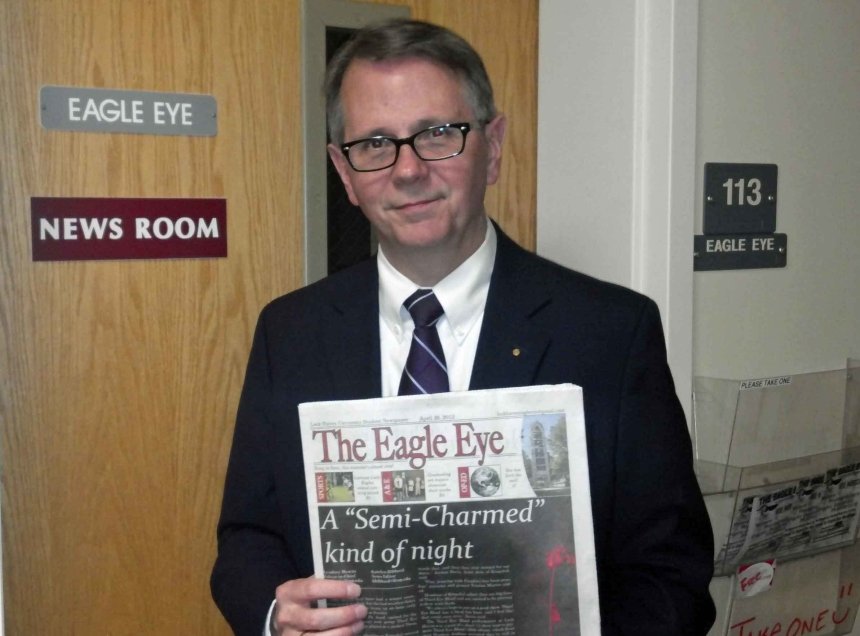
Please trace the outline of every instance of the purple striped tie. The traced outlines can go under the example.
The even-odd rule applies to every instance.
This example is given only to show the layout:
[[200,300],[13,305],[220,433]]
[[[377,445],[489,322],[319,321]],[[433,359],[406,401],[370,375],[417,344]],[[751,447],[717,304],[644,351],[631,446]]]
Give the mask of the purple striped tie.
[[398,395],[409,395],[445,392],[449,390],[448,374],[444,354],[436,327],[437,321],[445,312],[431,289],[419,289],[402,303],[412,317],[415,325],[412,341],[398,391]]

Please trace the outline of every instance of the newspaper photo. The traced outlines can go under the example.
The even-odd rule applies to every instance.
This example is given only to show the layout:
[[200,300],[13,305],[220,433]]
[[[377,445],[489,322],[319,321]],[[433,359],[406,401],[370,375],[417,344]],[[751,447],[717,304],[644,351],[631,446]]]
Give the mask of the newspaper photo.
[[568,384],[363,400],[308,403],[299,406],[315,571],[319,578],[353,580],[363,587],[360,600],[369,610],[364,633],[370,636],[445,635],[600,635],[599,609],[588,470],[581,388]]

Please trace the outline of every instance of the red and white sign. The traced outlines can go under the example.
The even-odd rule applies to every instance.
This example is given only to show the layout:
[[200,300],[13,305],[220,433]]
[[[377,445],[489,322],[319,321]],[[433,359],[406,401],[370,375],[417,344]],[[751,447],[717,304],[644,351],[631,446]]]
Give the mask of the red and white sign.
[[458,478],[459,494],[460,498],[470,498],[471,494],[469,468],[467,467],[458,467]]
[[32,248],[34,261],[191,258],[227,257],[226,199],[209,198],[189,199],[135,198],[31,197]]
[[739,566],[737,574],[737,595],[740,597],[749,597],[754,596],[771,589],[773,581],[775,569],[775,562],[772,558],[764,561],[752,564],[743,564]]

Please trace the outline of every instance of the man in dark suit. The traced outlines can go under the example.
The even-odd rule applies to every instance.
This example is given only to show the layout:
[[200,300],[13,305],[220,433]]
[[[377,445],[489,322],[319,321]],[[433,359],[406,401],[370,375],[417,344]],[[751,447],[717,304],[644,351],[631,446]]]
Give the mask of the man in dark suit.
[[[445,312],[434,327],[443,351],[447,389],[462,390],[570,382],[583,388],[603,634],[705,635],[715,612],[708,591],[713,555],[711,527],[693,474],[690,441],[668,368],[658,312],[653,302],[638,294],[565,269],[521,249],[488,220],[483,204],[485,188],[497,181],[506,119],[495,111],[490,84],[480,58],[464,40],[444,29],[423,23],[394,21],[361,31],[332,59],[326,81],[332,157],[352,202],[360,206],[377,231],[380,249],[376,258],[275,300],[263,311],[257,327],[239,409],[218,531],[219,550],[211,581],[214,598],[236,633],[259,635],[265,631],[292,636],[318,631],[333,636],[360,633],[367,610],[354,583],[313,578],[297,405],[302,402],[392,396],[421,382],[403,372],[412,343],[413,319],[401,303],[417,289],[431,290]],[[357,599],[352,605],[318,610],[314,602],[322,598]]]

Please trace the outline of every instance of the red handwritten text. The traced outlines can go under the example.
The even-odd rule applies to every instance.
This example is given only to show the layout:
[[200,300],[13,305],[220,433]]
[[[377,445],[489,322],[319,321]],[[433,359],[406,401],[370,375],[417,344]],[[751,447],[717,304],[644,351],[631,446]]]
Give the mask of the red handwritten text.
[[[784,624],[778,621],[768,625],[757,625],[755,616],[743,620],[730,626],[730,636],[800,636],[819,633],[825,630],[830,630],[846,622],[855,608],[848,607],[839,609],[822,609],[817,613],[807,617],[796,616]],[[840,586],[839,599],[851,596],[853,589],[853,582]],[[743,590],[744,584],[742,580],[741,585]],[[747,585],[752,584],[751,580]]]

